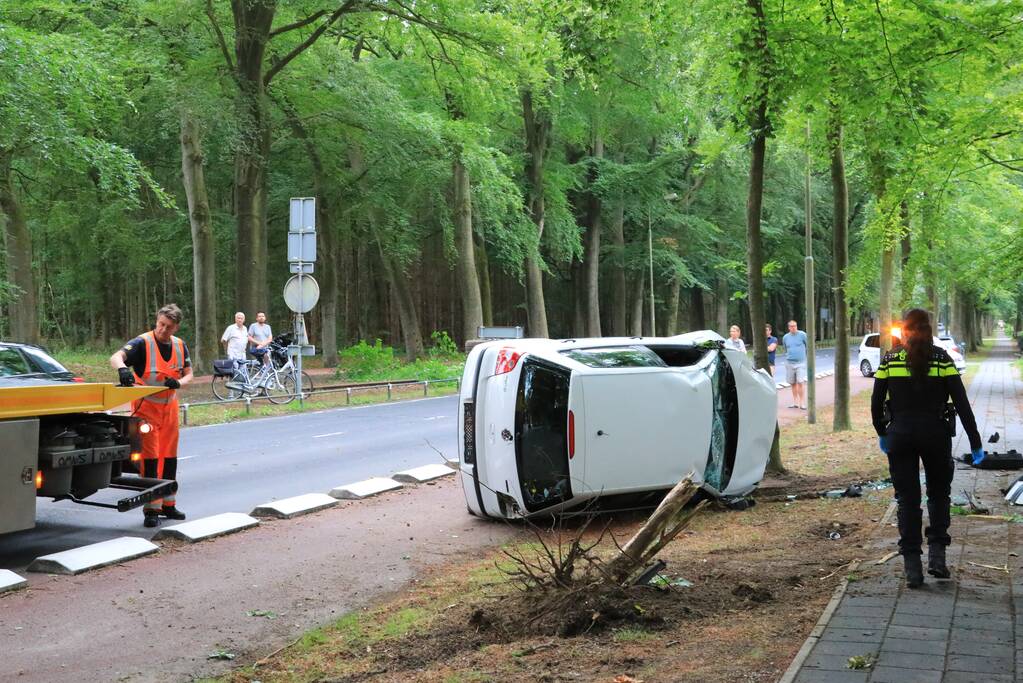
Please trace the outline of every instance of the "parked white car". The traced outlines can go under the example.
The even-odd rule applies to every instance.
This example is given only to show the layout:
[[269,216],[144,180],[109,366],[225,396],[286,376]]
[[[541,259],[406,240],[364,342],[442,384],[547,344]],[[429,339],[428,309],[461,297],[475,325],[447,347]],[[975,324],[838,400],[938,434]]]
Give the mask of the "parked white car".
[[[880,364],[881,357],[878,332],[865,335],[859,347],[858,362],[861,373],[866,377],[873,376]],[[936,336],[933,340],[934,345],[944,348],[952,359],[959,374],[964,374],[966,367],[965,358],[956,350],[948,346]]]
[[939,334],[935,343],[939,344],[943,348],[951,354],[954,352],[960,354],[965,364],[965,345],[956,340],[952,335],[943,334]]
[[774,379],[763,370],[755,370],[746,354],[724,348],[722,336],[706,331],[663,338],[597,338],[573,340],[524,339],[497,341],[477,345],[468,355],[461,387],[458,421],[460,478],[470,514],[494,518],[510,518],[559,512],[597,497],[667,490],[688,475],[714,496],[740,496],[750,493],[762,479],[773,439],[777,417],[777,392]]

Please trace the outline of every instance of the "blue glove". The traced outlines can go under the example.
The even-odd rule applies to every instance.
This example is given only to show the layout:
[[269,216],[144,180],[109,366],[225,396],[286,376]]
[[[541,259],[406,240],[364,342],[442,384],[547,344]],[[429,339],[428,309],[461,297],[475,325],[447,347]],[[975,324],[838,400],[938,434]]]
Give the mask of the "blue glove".
[[879,448],[883,453],[888,454],[888,444],[886,436],[879,436]]
[[985,458],[986,454],[983,448],[972,449],[972,464],[975,466],[979,465]]

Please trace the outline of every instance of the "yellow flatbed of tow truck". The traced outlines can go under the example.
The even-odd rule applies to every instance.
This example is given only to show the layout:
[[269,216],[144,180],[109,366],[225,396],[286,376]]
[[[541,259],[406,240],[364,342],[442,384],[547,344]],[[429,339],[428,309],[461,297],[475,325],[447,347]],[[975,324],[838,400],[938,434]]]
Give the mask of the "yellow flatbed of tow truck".
[[111,384],[93,383],[55,383],[51,384],[11,387],[0,387],[0,420],[6,419],[85,412],[100,412],[113,409],[152,394],[162,391],[163,387],[122,387]]

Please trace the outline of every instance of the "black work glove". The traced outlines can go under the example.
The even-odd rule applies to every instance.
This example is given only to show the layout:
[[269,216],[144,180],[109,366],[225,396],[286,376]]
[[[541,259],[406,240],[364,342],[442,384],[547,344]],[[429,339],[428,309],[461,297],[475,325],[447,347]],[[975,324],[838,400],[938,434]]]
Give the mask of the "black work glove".
[[173,378],[167,378],[163,385],[169,389],[177,389],[181,387],[180,383],[177,379]]
[[131,369],[126,367],[118,368],[119,382],[120,386],[125,387],[130,387],[135,385],[135,380]]

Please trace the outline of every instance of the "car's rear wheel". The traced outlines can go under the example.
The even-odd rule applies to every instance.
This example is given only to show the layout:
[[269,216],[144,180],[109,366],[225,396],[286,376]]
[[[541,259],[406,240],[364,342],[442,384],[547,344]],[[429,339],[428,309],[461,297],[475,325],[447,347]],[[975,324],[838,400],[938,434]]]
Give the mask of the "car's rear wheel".
[[872,368],[868,360],[864,359],[860,364],[860,371],[864,377],[871,377],[874,373]]

